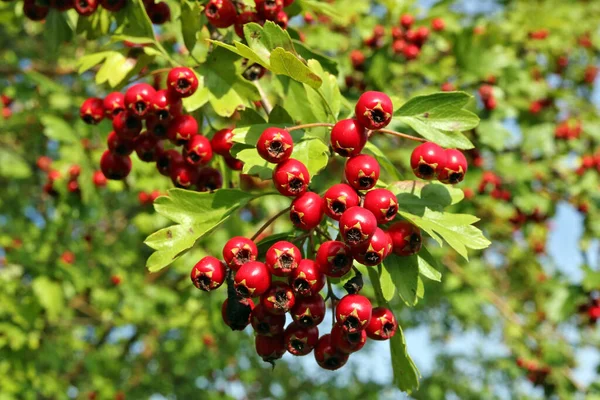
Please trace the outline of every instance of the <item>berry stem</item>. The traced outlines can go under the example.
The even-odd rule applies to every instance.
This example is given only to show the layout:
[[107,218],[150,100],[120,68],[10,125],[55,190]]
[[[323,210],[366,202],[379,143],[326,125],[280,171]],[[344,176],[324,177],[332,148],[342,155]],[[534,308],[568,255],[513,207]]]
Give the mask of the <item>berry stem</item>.
[[[427,139],[420,138],[407,134],[387,129],[381,129],[377,130],[369,131],[369,137],[374,133],[383,133],[388,134],[410,140],[420,142],[427,142]],[[298,125],[287,128],[286,129],[288,132],[296,130],[313,128],[318,127],[327,127],[332,128],[335,124],[331,123],[319,122],[317,123],[311,123]]]
[[296,130],[311,128],[318,127],[332,127],[336,124],[330,123],[307,123],[309,124],[304,124],[293,126],[285,129],[289,132]]
[[256,238],[266,229],[277,219],[289,211],[291,207],[287,207],[287,208],[281,211],[275,215],[273,216],[262,225],[259,229],[251,238],[252,241],[256,241]]
[[263,89],[258,80],[255,80],[254,83],[259,93],[261,98],[260,101],[263,108],[267,114],[268,115],[270,114],[272,110],[272,106],[270,102],[267,97],[267,96]]
[[427,142],[427,140],[422,138],[419,138],[414,136],[399,132],[387,129],[380,129],[372,132],[378,132],[388,134],[399,137],[414,141],[421,142]]
[[317,233],[321,235],[321,236],[327,240],[332,240],[330,235],[326,232],[324,232],[321,228],[317,227],[318,228],[315,228]]

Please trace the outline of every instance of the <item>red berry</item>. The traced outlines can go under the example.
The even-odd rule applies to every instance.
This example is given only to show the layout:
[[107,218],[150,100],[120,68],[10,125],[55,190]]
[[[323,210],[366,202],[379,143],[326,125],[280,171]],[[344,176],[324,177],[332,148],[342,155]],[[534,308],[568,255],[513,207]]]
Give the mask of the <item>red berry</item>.
[[167,135],[170,141],[176,145],[183,145],[187,143],[193,136],[199,133],[198,123],[194,117],[190,115],[181,115],[171,121],[168,127]]
[[352,187],[358,190],[368,190],[374,187],[379,178],[380,171],[380,167],[376,159],[368,155],[361,154],[350,158],[347,160],[345,168],[345,178]]
[[198,171],[196,184],[197,190],[202,192],[207,191],[213,191],[218,189],[222,187],[223,183],[223,179],[220,171],[214,168],[210,167],[204,167]]
[[77,181],[69,181],[67,185],[67,190],[71,193],[78,193],[80,190],[79,185]]
[[157,91],[150,85],[145,83],[139,83],[132,86],[126,91],[124,100],[126,109],[131,113],[139,118],[145,118],[150,111]]
[[327,241],[322,243],[317,252],[315,261],[319,271],[328,276],[338,278],[347,274],[352,267],[353,261],[351,254],[351,250],[345,243],[338,241]]
[[103,153],[100,161],[100,165],[102,172],[106,178],[113,180],[121,180],[128,176],[131,170],[132,165],[131,160],[128,156],[121,156],[113,154],[108,150]]
[[104,111],[103,100],[99,98],[89,98],[84,101],[80,108],[80,116],[85,123],[90,124],[98,124],[104,117]]
[[163,151],[162,143],[161,143],[156,136],[151,134],[146,131],[135,138],[134,142],[136,154],[137,154],[139,159],[145,162],[152,162],[156,161]]
[[357,294],[350,294],[343,297],[338,303],[336,307],[336,322],[341,325],[344,332],[350,333],[354,333],[365,329],[369,323],[371,318],[372,306],[370,301],[364,296]]
[[288,281],[297,297],[304,296],[304,297],[316,294],[324,287],[326,279],[324,274],[319,269],[313,260],[303,259],[299,263],[297,268],[292,270],[289,276]]
[[277,165],[273,172],[273,181],[276,189],[282,194],[286,196],[298,196],[306,192],[310,178],[309,172],[303,163],[295,159],[289,159]]
[[192,69],[185,67],[177,67],[170,70],[167,79],[167,86],[169,91],[173,96],[175,98],[183,98],[191,96],[197,91],[199,84],[198,78]]
[[240,267],[246,263],[257,260],[258,250],[255,243],[249,239],[241,236],[237,236],[230,239],[225,245],[223,249],[223,258],[228,266],[235,271],[239,270]]
[[343,213],[349,208],[359,205],[360,201],[359,197],[355,190],[350,186],[346,184],[337,184],[329,188],[324,195],[324,212],[331,218],[338,221]]
[[190,276],[193,283],[196,288],[206,291],[210,291],[216,289],[222,285],[225,280],[227,272],[226,266],[223,262],[212,256],[206,256],[199,261],[193,268]]
[[418,28],[417,28],[415,32],[415,43],[419,45],[420,45],[424,44],[427,39],[429,35],[429,30],[426,26],[422,26]]
[[155,4],[151,4],[146,10],[149,17],[152,23],[159,25],[163,24],[171,19],[171,13],[170,8],[166,2],[160,2]]
[[372,310],[371,319],[366,328],[366,333],[370,339],[379,340],[386,340],[391,338],[395,333],[398,327],[397,322],[391,310],[383,307],[377,307]]
[[290,312],[294,321],[297,321],[301,326],[310,327],[319,325],[325,317],[326,309],[325,303],[321,295],[317,293],[313,295],[296,299],[296,303]]
[[302,254],[298,247],[287,241],[278,241],[267,250],[265,258],[265,264],[273,275],[281,277],[286,276],[295,271],[302,259]]
[[[287,13],[286,12],[282,10],[283,11],[279,11],[273,21],[274,22],[283,29],[285,30],[287,27],[289,22],[289,18]],[[303,42],[301,34],[303,33],[300,33],[300,40]]]
[[373,91],[368,91],[361,95],[355,107],[355,115],[359,123],[367,129],[374,130],[381,129],[388,125],[391,120],[393,112],[393,105],[391,100],[385,93]]
[[113,275],[112,277],[111,275],[111,281],[114,286],[118,286],[120,285],[122,281],[121,277],[117,275]]
[[404,56],[407,60],[412,60],[416,59],[419,55],[420,54],[420,50],[418,46],[414,44],[407,44],[402,50],[402,52]]
[[79,165],[75,164],[70,167],[68,171],[69,177],[69,179],[74,180],[76,180],[79,176],[81,172],[81,168]]
[[365,344],[367,340],[367,333],[363,330],[357,332],[351,333],[345,332],[343,326],[336,323],[333,327],[331,331],[331,341],[334,347],[338,349],[338,351],[348,354],[359,351]]
[[119,92],[112,92],[105,97],[103,101],[103,106],[106,118],[112,119],[121,112],[125,110],[124,99],[124,95]]
[[230,150],[233,145],[233,134],[232,129],[224,129],[216,132],[211,140],[211,146],[214,152],[222,156],[230,155]]
[[284,335],[284,339],[287,351],[296,356],[301,356],[309,354],[313,350],[317,343],[319,338],[319,332],[317,327],[305,327],[296,322],[292,322],[285,330]]
[[314,350],[315,359],[321,368],[329,370],[337,370],[345,365],[349,357],[349,355],[339,351],[332,343],[330,334],[326,334],[319,339]]
[[259,138],[256,147],[258,152],[261,157],[267,161],[273,163],[280,163],[289,159],[293,150],[293,140],[289,133],[285,129],[273,127],[265,129]]
[[229,299],[226,299],[222,305],[221,312],[222,318],[226,325],[228,325],[231,329],[240,331],[245,329],[245,328],[250,322],[250,315],[255,306],[253,302],[250,298],[236,298],[236,302],[229,306]]
[[311,230],[320,224],[324,214],[323,201],[319,195],[313,192],[307,192],[295,198],[292,202],[290,210],[290,219],[294,225],[296,227],[303,230]]
[[352,62],[353,68],[357,70],[361,69],[364,64],[366,60],[366,58],[364,54],[361,50],[352,50],[350,54],[351,64]]
[[164,151],[159,154],[156,163],[157,169],[161,175],[170,177],[170,171],[176,166],[183,164],[184,162],[182,155],[177,151],[173,149],[169,149],[171,150]]
[[396,255],[403,256],[407,256],[415,254],[420,251],[422,244],[422,238],[420,229],[414,225],[407,221],[401,221],[390,226],[387,232],[389,234],[392,241],[393,251]]
[[39,156],[36,162],[37,167],[42,171],[47,172],[48,172],[50,168],[52,163],[52,159],[50,157],[46,156]]
[[265,19],[272,20],[276,18],[278,13],[283,10],[283,0],[255,0],[256,10],[259,15]]
[[368,192],[367,192],[364,198],[364,202],[363,207],[372,212],[376,218],[378,224],[384,224],[393,221],[398,212],[398,203],[395,195],[390,191],[386,189],[374,189]]
[[467,160],[460,150],[452,149],[446,149],[445,152],[446,157],[442,166],[442,171],[438,175],[438,180],[444,183],[455,184],[460,182],[463,180],[468,168]]
[[110,11],[115,12],[120,10],[127,5],[127,0],[101,0],[101,3],[102,7]]
[[208,163],[212,158],[212,149],[210,145],[210,141],[206,137],[202,135],[194,135],[185,145],[183,154],[184,158],[189,164],[202,166]]
[[377,227],[377,220],[371,211],[361,207],[356,206],[350,208],[343,213],[339,221],[339,225],[340,233],[345,243],[352,247],[367,243],[374,233]]
[[39,6],[34,0],[25,0],[23,7],[23,12],[26,17],[33,21],[41,21],[45,19],[49,11],[48,7]]
[[205,7],[205,14],[210,24],[218,28],[226,28],[232,26],[236,22],[237,12],[234,4],[229,0],[210,0]]
[[439,18],[434,18],[431,22],[432,29],[435,31],[443,31],[445,28],[445,23],[443,19]]
[[173,183],[176,187],[183,188],[188,188],[195,184],[197,180],[197,168],[190,164],[184,162],[175,164],[170,167],[170,176]]
[[171,119],[182,115],[183,111],[183,104],[180,98],[173,95],[171,91],[167,90],[159,90],[154,94],[151,106],[151,112],[154,117],[162,121]]
[[255,348],[258,355],[266,362],[272,363],[282,357],[286,350],[284,339],[283,335],[273,336],[267,336],[257,335],[255,339]]
[[268,290],[271,284],[271,275],[264,263],[256,261],[251,261],[242,265],[237,271],[235,275],[234,282],[236,293],[241,297],[256,297],[260,296]]
[[244,165],[242,161],[234,158],[234,157],[230,155],[229,155],[224,156],[224,157],[226,165],[233,170],[237,171],[241,171],[243,169],[243,165]]
[[330,139],[333,150],[342,156],[347,157],[358,155],[364,147],[368,139],[367,133],[364,127],[355,119],[347,119],[339,121],[335,124],[331,132],[331,137]]
[[400,19],[400,23],[405,29],[409,29],[413,24],[414,22],[414,18],[412,15],[408,14],[403,14]]
[[124,111],[115,116],[112,121],[113,129],[120,137],[127,139],[134,139],[138,135],[139,135],[142,129],[142,121],[131,113]]
[[74,2],[74,7],[78,14],[82,15],[83,16],[89,16],[94,13],[97,9],[99,5],[99,1],[97,0],[78,0]]
[[295,296],[291,288],[287,283],[280,281],[274,281],[266,292],[260,297],[260,304],[270,313],[278,315],[284,315],[295,305]]
[[107,182],[107,180],[102,171],[95,171],[93,175],[93,182],[96,187],[102,187],[106,186]]
[[262,305],[258,304],[252,311],[250,318],[250,322],[255,332],[259,335],[270,336],[274,336],[282,334],[284,331],[286,319],[285,314],[274,314],[270,312]]
[[414,149],[411,155],[411,167],[415,175],[420,178],[428,180],[436,178],[442,171],[446,162],[447,153],[441,147],[434,143],[430,142],[425,142]]
[[134,150],[135,142],[133,139],[123,138],[117,135],[116,132],[113,131],[108,134],[107,141],[108,149],[113,153],[117,155],[123,156],[127,156],[131,154]]
[[375,266],[380,264],[392,251],[392,244],[390,236],[380,228],[377,228],[372,238],[365,244],[352,249],[352,255],[355,260],[366,266]]

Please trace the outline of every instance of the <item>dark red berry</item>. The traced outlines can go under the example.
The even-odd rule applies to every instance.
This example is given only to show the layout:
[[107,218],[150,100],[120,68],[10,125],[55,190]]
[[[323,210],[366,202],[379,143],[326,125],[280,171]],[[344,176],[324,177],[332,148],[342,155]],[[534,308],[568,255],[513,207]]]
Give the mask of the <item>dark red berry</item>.
[[295,198],[292,202],[290,210],[290,219],[294,225],[296,227],[303,230],[311,230],[320,224],[324,214],[323,201],[319,195],[313,192],[305,192],[305,193]]
[[387,232],[389,234],[392,241],[393,251],[396,255],[403,256],[409,256],[418,253],[422,245],[422,238],[420,229],[414,225],[407,221],[401,221],[390,226]]
[[154,94],[151,106],[151,114],[159,120],[168,120],[182,115],[183,111],[183,104],[180,98],[174,96],[170,90],[159,90]]
[[152,23],[159,25],[163,24],[171,19],[171,13],[170,8],[167,3],[163,2],[159,2],[151,5],[146,9],[148,15]]
[[225,264],[216,258],[211,256],[206,256],[199,261],[193,268],[190,276],[193,283],[197,288],[206,291],[210,291],[216,289],[222,285],[225,280],[227,271]]
[[436,144],[431,142],[426,142],[416,147],[411,154],[411,167],[415,175],[420,178],[428,180],[436,178],[443,170],[447,156],[444,150]]
[[170,93],[176,98],[185,98],[191,96],[197,91],[199,84],[198,78],[192,69],[185,67],[177,67],[170,70],[167,79],[167,86]]
[[119,11],[127,5],[127,0],[101,0],[101,4],[103,8],[110,11],[115,12]]
[[153,86],[145,83],[139,83],[132,86],[126,91],[124,100],[126,109],[128,111],[133,115],[139,118],[145,118],[150,113],[156,92]]
[[285,314],[279,314],[279,315],[268,312],[266,308],[263,305],[259,304],[252,310],[250,317],[250,322],[255,332],[259,335],[270,336],[274,336],[282,334],[284,331],[286,319]]
[[394,335],[398,327],[397,322],[391,310],[383,307],[377,307],[372,310],[371,319],[366,328],[366,332],[369,338],[375,340],[387,340]]
[[139,159],[145,162],[152,162],[156,161],[163,151],[162,143],[160,142],[156,136],[147,132],[143,132],[143,133],[136,137],[134,141],[135,149]]
[[184,163],[181,153],[173,149],[172,149],[161,152],[158,156],[156,163],[157,169],[161,175],[165,176],[170,177],[172,169],[176,166],[180,165]]
[[237,12],[234,4],[229,0],[210,0],[205,7],[205,14],[210,24],[218,28],[226,28],[232,26],[236,22]]
[[99,98],[89,98],[84,101],[80,108],[80,116],[85,123],[90,124],[98,124],[104,117],[104,111],[103,100]]
[[317,327],[305,327],[294,321],[293,323],[289,324],[284,333],[284,339],[287,351],[296,356],[301,356],[309,354],[313,350],[317,343],[319,338],[319,332]]
[[329,370],[336,370],[345,365],[349,357],[348,354],[343,353],[333,346],[330,334],[326,334],[319,339],[314,350],[315,358],[316,362],[321,368]]
[[282,315],[286,314],[295,304],[295,296],[291,288],[287,283],[280,281],[274,281],[266,292],[260,297],[260,304],[269,312],[273,314]]
[[124,99],[124,95],[119,92],[112,92],[105,97],[103,101],[103,106],[105,114],[105,117],[112,120],[114,117],[125,110]]
[[243,39],[245,38],[243,27],[248,23],[255,22],[256,24],[259,20],[259,16],[255,12],[249,11],[245,11],[237,15],[235,23],[235,31],[238,36]]
[[281,277],[287,276],[297,268],[302,259],[302,254],[298,247],[287,241],[278,241],[267,250],[265,258],[265,263],[273,275]]
[[364,200],[363,207],[372,212],[376,218],[378,224],[383,224],[393,221],[398,212],[398,202],[395,195],[390,191],[386,189],[374,189],[366,193]]
[[356,206],[350,208],[343,213],[339,221],[339,230],[345,243],[352,247],[367,243],[374,233],[377,227],[377,220],[371,211],[361,207]]
[[196,184],[197,190],[202,192],[207,191],[213,191],[218,189],[222,187],[223,183],[223,179],[220,171],[214,168],[210,167],[203,167],[198,171]]
[[258,152],[261,157],[267,161],[273,163],[280,163],[289,159],[293,150],[293,140],[289,133],[285,129],[273,127],[265,129],[259,138],[256,147]]
[[327,190],[323,197],[324,203],[324,212],[331,218],[338,221],[343,213],[349,208],[359,205],[360,199],[355,190],[350,186],[346,184],[336,184]]
[[213,152],[222,156],[230,155],[230,150],[233,145],[233,134],[232,129],[222,129],[215,133],[211,140],[211,145]]
[[250,315],[255,306],[253,302],[250,298],[235,298],[236,302],[229,306],[229,299],[226,299],[222,305],[221,312],[223,320],[231,329],[240,331],[245,329],[245,328],[250,322]]
[[284,339],[283,335],[271,336],[267,336],[257,335],[255,339],[255,348],[258,355],[266,362],[272,363],[282,357],[286,350]]
[[74,7],[78,14],[79,14],[83,16],[89,16],[94,13],[97,9],[99,5],[99,1],[97,0],[76,0],[74,4]]
[[243,169],[243,165],[244,165],[242,161],[237,159],[230,155],[226,155],[225,157],[224,155],[225,162],[228,167],[235,171],[240,171]]
[[358,190],[368,190],[374,187],[379,178],[380,171],[380,167],[376,159],[368,155],[361,154],[350,158],[347,160],[345,168],[345,177],[349,184],[354,188]]
[[115,116],[112,121],[113,129],[118,136],[129,139],[134,139],[138,135],[139,135],[142,129],[142,121],[134,115],[129,112],[125,111]]
[[453,149],[447,149],[444,151],[446,156],[443,163],[441,172],[438,175],[438,180],[444,183],[455,184],[462,181],[467,171],[468,165],[466,158],[459,150]]
[[107,140],[108,150],[117,155],[124,156],[128,156],[134,151],[135,143],[133,139],[123,138],[117,135],[116,132],[113,131],[108,134]]
[[168,129],[171,121],[169,119],[165,119],[161,120],[155,115],[151,115],[145,120],[147,131],[155,136],[160,140],[167,139]]
[[315,261],[320,272],[331,277],[341,277],[347,274],[352,267],[353,261],[351,254],[351,250],[345,243],[338,241],[325,241],[318,249]]
[[100,161],[100,166],[102,171],[106,178],[113,180],[121,180],[128,176],[131,170],[132,165],[129,156],[122,156],[116,155],[112,153],[107,149],[103,154]]
[[326,311],[325,303],[321,295],[317,293],[313,295],[296,299],[296,303],[290,312],[294,321],[296,321],[301,325],[307,327],[317,326],[323,321]]
[[212,158],[212,149],[210,145],[210,141],[206,137],[202,135],[194,135],[185,145],[183,154],[184,158],[188,163],[193,165],[202,166],[208,163]]
[[345,119],[336,123],[332,129],[330,140],[333,150],[344,157],[349,157],[357,155],[362,151],[368,139],[367,133],[364,127],[355,119]]
[[256,10],[259,15],[265,19],[272,20],[276,18],[278,13],[283,10],[283,0],[255,0]]
[[343,297],[338,303],[336,307],[336,322],[341,325],[344,332],[351,333],[358,332],[366,328],[371,318],[372,306],[370,301],[364,296],[357,294],[350,294]]
[[256,260],[258,254],[258,250],[255,243],[250,239],[240,236],[236,236],[227,241],[223,249],[223,257],[227,265],[236,272],[242,265],[248,262]]
[[289,159],[277,165],[273,172],[273,181],[276,189],[282,194],[286,196],[298,196],[306,192],[310,178],[309,172],[303,163],[295,159]]
[[170,176],[173,183],[176,187],[183,188],[189,188],[197,182],[197,167],[185,162],[177,164],[171,165],[170,170]]
[[359,332],[349,333],[345,331],[342,325],[335,323],[331,331],[331,341],[334,347],[338,349],[340,352],[348,354],[356,352],[360,350],[365,345],[367,338],[367,334],[365,330],[357,331]]
[[391,238],[387,233],[380,228],[377,228],[372,238],[365,244],[352,249],[352,255],[356,261],[366,266],[374,266],[378,265],[391,253],[393,248]]
[[390,98],[382,92],[368,91],[361,95],[355,107],[355,112],[356,118],[361,125],[370,130],[374,130],[381,129],[388,125],[391,120],[393,112],[393,105]]
[[183,145],[187,143],[193,136],[199,134],[198,124],[196,120],[193,116],[189,115],[181,115],[171,121],[168,127],[167,135],[170,141],[176,145]]
[[234,283],[236,293],[241,297],[256,297],[260,296],[268,290],[271,284],[271,275],[264,263],[256,261],[251,261],[242,265],[235,274]]
[[288,281],[296,295],[300,297],[304,297],[316,294],[324,287],[326,280],[325,276],[319,269],[314,261],[309,259],[302,259],[297,268],[292,271],[289,276]]
[[49,12],[49,8],[47,7],[41,6],[36,3],[35,0],[25,0],[23,7],[23,12],[26,17],[33,21],[40,21],[44,20]]

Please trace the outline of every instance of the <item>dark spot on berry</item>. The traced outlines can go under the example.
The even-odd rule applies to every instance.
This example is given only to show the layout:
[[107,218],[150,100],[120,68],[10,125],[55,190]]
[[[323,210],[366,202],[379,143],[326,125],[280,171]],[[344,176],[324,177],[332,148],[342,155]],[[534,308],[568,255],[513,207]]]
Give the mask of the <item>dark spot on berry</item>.
[[290,215],[290,219],[293,224],[296,225],[300,225],[302,222],[302,220],[298,212],[292,212]]
[[136,129],[140,126],[140,122],[137,118],[130,116],[126,118],[125,124],[128,129]]
[[304,279],[300,278],[297,279],[292,282],[292,287],[295,293],[299,295],[306,295],[310,294],[310,285],[308,281]]
[[381,257],[378,253],[374,252],[367,252],[365,256],[365,260],[370,264],[376,265],[380,263],[381,263]]
[[341,360],[336,356],[332,356],[325,361],[325,365],[330,368],[335,369],[339,367],[341,363]]
[[360,342],[362,336],[361,333],[357,332],[353,333],[350,333],[346,336],[347,340],[351,343],[356,343]]
[[269,154],[270,155],[275,158],[279,158],[284,152],[284,147],[282,142],[280,141],[272,141],[269,146],[268,150]]
[[430,116],[429,112],[425,112],[423,115],[424,118],[429,118],[429,114]]
[[79,7],[82,8],[86,8],[88,7],[88,3],[87,0],[80,0],[79,3]]
[[89,114],[88,114],[83,117],[84,122],[88,124],[93,124],[95,123],[95,119]]
[[256,331],[258,334],[265,335],[269,333],[270,333],[270,325],[266,322],[261,322],[257,324]]
[[421,248],[422,243],[421,236],[416,233],[412,233],[409,240],[409,245],[410,249],[416,252],[417,251]]
[[240,249],[235,256],[236,263],[239,265],[242,265],[252,260],[252,254],[250,250],[244,249]]
[[166,135],[167,131],[166,127],[162,125],[156,125],[153,131],[154,134],[159,137],[163,137]]
[[309,316],[304,316],[300,318],[298,322],[302,325],[306,327],[312,327],[314,323],[313,319]]
[[347,332],[352,333],[356,332],[360,327],[360,323],[359,319],[354,316],[348,316],[344,321],[343,325],[346,329]]
[[122,144],[116,147],[115,152],[120,155],[127,155],[128,153],[128,148],[126,145]]
[[168,111],[166,110],[158,110],[160,111],[156,112],[156,116],[157,116],[159,120],[166,120],[168,119],[170,115]]
[[352,228],[346,232],[346,242],[353,244],[360,243],[362,240],[362,233],[360,229],[356,228]]
[[369,188],[373,186],[374,185],[374,181],[373,178],[369,177],[361,177],[360,179],[359,177],[358,183],[360,188]]
[[210,290],[212,281],[211,280],[208,276],[203,275],[198,277],[195,280],[196,286],[203,290],[208,291]]
[[449,179],[448,179],[451,184],[455,184],[459,182],[463,179],[463,176],[464,174],[460,172],[454,172],[449,175]]
[[418,167],[418,172],[419,176],[423,178],[428,179],[433,177],[435,173],[435,169],[430,165],[429,164],[421,163]]
[[370,111],[370,119],[377,124],[381,124],[385,122],[386,120],[386,115],[383,111],[378,109],[375,109]]
[[119,107],[118,107],[114,109],[113,109],[112,113],[113,117],[117,116],[118,115],[122,112],[124,111],[124,109]]
[[191,83],[188,79],[184,78],[181,78],[177,80],[177,90],[182,93],[184,93],[188,91],[191,87]]
[[398,211],[398,207],[395,205],[391,205],[387,210],[385,215],[387,219],[393,219],[397,213]]
[[333,259],[333,265],[336,269],[341,270],[347,267],[351,261],[348,256],[344,253],[339,252],[341,253],[336,254]]
[[294,339],[290,341],[290,346],[295,350],[299,352],[301,352],[303,351],[305,347],[305,343],[300,340],[296,339]]
[[290,270],[296,267],[295,262],[295,258],[289,254],[282,254],[279,258],[279,263],[282,269],[286,270]]
[[192,164],[194,164],[200,161],[201,157],[196,153],[192,151],[193,152],[188,153],[188,159],[192,161]]
[[142,101],[139,101],[135,103],[135,109],[138,114],[141,115],[145,113],[147,109],[147,105],[146,103]]
[[394,324],[389,322],[388,322],[383,325],[382,329],[385,336],[386,337],[390,336],[394,331]]
[[346,212],[346,204],[340,201],[335,200],[337,201],[332,202],[331,206],[331,210],[337,215],[341,215],[345,210]]
[[241,297],[250,297],[250,292],[248,288],[246,286],[242,285],[238,285],[236,288],[236,293]]
[[210,4],[208,8],[207,13],[212,17],[217,16],[218,12],[218,9],[216,5],[214,4]]
[[301,191],[303,189],[304,185],[304,181],[301,179],[297,177],[291,179],[288,183],[289,188],[292,193],[297,193]]

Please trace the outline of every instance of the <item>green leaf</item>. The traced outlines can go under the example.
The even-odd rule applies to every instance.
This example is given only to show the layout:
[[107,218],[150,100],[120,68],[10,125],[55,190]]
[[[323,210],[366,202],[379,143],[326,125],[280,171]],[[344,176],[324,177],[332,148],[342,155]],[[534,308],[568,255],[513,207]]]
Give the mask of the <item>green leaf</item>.
[[279,105],[275,105],[269,115],[269,124],[278,125],[293,125],[294,123],[293,119],[285,109]]
[[197,33],[203,28],[201,8],[199,4],[195,2],[185,1],[181,7],[181,17],[182,34],[185,46],[191,54],[197,42]]
[[413,306],[417,304],[417,290],[419,271],[417,256],[413,255],[413,256],[402,257],[392,254],[384,260],[383,265],[390,275],[400,297],[408,306]]
[[276,74],[286,75],[299,82],[304,83],[317,90],[321,86],[322,82],[321,78],[317,75],[296,56],[293,54],[281,48],[277,48],[271,53],[270,62],[270,70]]
[[259,258],[264,257],[268,249],[273,245],[279,241],[284,241],[282,240],[288,241],[294,237],[294,231],[289,231],[291,232],[287,232],[269,235],[269,236],[257,243],[258,252]]
[[500,151],[506,148],[508,142],[512,136],[511,134],[499,120],[482,120],[477,129],[478,137],[480,142],[485,145],[496,151]]
[[398,181],[401,179],[401,175],[397,169],[380,148],[375,145],[371,142],[367,142],[364,148],[367,153],[371,153],[377,160],[386,173],[389,174],[392,179]]
[[53,321],[57,320],[60,316],[65,304],[63,292],[61,285],[57,282],[53,282],[48,277],[42,276],[35,279],[32,283],[32,288],[41,306],[46,310],[49,320]]
[[119,52],[112,52],[107,57],[101,68],[98,71],[96,75],[96,84],[100,85],[106,82],[113,88],[117,86],[125,79],[129,72],[133,70],[136,65]]
[[30,177],[32,173],[30,166],[27,163],[19,154],[4,147],[0,147],[0,176],[3,177],[13,179],[24,179]]
[[332,115],[333,119],[337,120],[341,107],[341,100],[342,98],[338,84],[337,77],[323,70],[323,68],[317,60],[308,60],[308,67],[318,75],[323,82],[319,89],[307,91],[312,107],[325,107]]
[[199,76],[199,88],[192,96],[182,99],[185,110],[189,113],[197,110],[206,104],[210,99],[210,93],[209,89],[203,86],[203,77]]
[[419,380],[421,376],[414,362],[408,353],[406,342],[402,329],[399,325],[395,334],[390,340],[390,348],[392,364],[394,375],[394,382],[401,391],[409,391],[418,389],[419,385]]
[[244,162],[242,173],[257,176],[264,180],[271,179],[275,164],[272,164],[263,159],[258,153],[255,147],[245,148],[243,150],[237,151],[237,149],[232,149],[232,155],[238,159]]
[[130,0],[125,9],[125,25],[122,34],[137,37],[155,38],[152,24],[143,4],[142,0]]
[[397,196],[400,210],[409,212],[414,214],[423,215],[426,208],[436,211],[443,211],[445,207],[458,203],[464,198],[464,193],[461,189],[435,182],[411,181],[398,181],[389,185],[388,189]]
[[309,136],[305,136],[303,140],[297,143],[293,151],[293,158],[294,158],[302,162],[307,168],[310,174],[311,178],[315,176],[323,169],[327,166],[329,159],[329,148],[321,139]]
[[271,51],[277,48],[281,48],[294,54],[297,55],[294,45],[290,37],[289,33],[278,25],[271,21],[266,21],[263,27],[263,33],[268,43],[268,47]]
[[107,57],[114,53],[113,51],[106,51],[102,52],[85,55],[78,59],[76,64],[78,69],[78,73],[81,74],[104,61]]
[[379,284],[381,291],[382,295],[386,302],[388,302],[392,300],[396,292],[396,288],[393,280],[390,273],[387,269],[382,267],[383,268],[378,268],[379,276],[378,275],[379,280]]
[[431,280],[439,282],[441,281],[442,274],[439,271],[439,267],[436,259],[431,255],[427,249],[423,246],[417,255],[418,259],[418,265],[420,274],[425,277]]
[[323,68],[327,72],[336,77],[339,73],[337,62],[333,59],[325,55],[308,48],[305,44],[298,40],[293,40],[294,47],[299,55],[310,63],[310,60],[316,60]]
[[63,142],[70,143],[74,143],[79,140],[71,126],[63,119],[53,115],[46,114],[41,116],[40,119],[41,122],[44,127],[44,133],[48,138]]
[[53,57],[58,54],[59,47],[65,42],[69,41],[72,36],[72,30],[63,14],[57,10],[51,8],[45,22],[44,32],[46,49],[47,54]]

